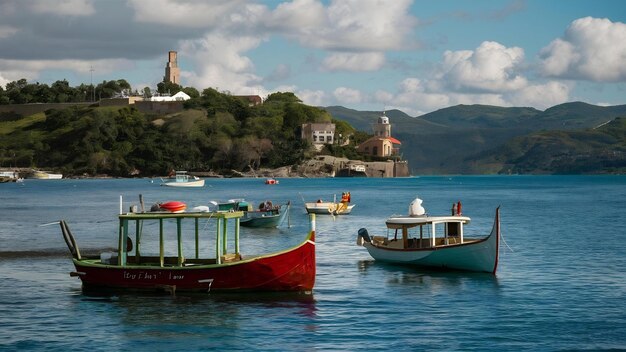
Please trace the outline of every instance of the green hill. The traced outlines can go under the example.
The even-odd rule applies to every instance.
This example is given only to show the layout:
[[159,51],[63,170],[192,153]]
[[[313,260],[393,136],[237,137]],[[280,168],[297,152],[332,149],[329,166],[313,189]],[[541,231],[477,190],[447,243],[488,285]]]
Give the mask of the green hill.
[[610,173],[626,173],[626,118],[617,118],[595,129],[560,131],[548,131],[538,132],[522,137],[516,138],[500,147],[483,153],[466,161],[473,163],[474,171],[485,170],[501,173],[528,174],[526,173],[539,174],[544,173],[553,174]]
[[552,107],[538,114],[531,122],[538,125],[538,129],[555,130],[553,129],[566,130],[588,128],[596,127],[613,119],[618,116],[626,116],[626,105],[608,106],[598,106],[581,102],[571,102]]
[[483,105],[458,105],[451,107],[445,108],[420,116],[420,118],[433,123],[444,125],[451,128],[481,128],[518,127],[542,112],[533,108],[517,107],[503,107]]
[[200,96],[186,102],[187,109],[179,113],[158,116],[142,113],[133,106],[97,107],[86,105],[47,110],[42,114],[0,122],[0,167],[44,168],[61,172],[66,175],[93,175],[102,174],[125,177],[135,175],[145,176],[162,175],[173,169],[226,172],[263,167],[279,167],[295,164],[310,157],[307,143],[300,139],[300,129],[303,123],[330,121],[332,117],[324,110],[303,104],[293,93],[275,93],[269,96],[262,105],[250,106],[241,99],[207,88]]

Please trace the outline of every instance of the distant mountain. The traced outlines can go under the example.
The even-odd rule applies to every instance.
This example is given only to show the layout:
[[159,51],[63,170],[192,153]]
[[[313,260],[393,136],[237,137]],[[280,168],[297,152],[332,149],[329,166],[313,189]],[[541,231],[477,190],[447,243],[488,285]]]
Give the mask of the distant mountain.
[[595,127],[612,120],[619,116],[626,116],[626,105],[606,106],[598,106],[581,102],[572,102],[558,105],[557,105],[546,110],[537,115],[531,123],[540,125],[542,129],[550,130],[557,129],[568,130]]
[[516,127],[530,120],[542,112],[534,108],[518,107],[503,107],[483,105],[459,105],[442,109],[420,116],[420,118],[430,122],[447,126],[451,128],[475,128]]
[[595,129],[560,131],[548,131],[536,132],[526,136],[517,138],[493,150],[487,151],[476,157],[467,158],[473,165],[476,171],[488,170],[494,173],[533,174],[547,173],[552,174],[609,173],[626,173],[626,118],[617,118]]
[[[358,130],[369,132],[372,132],[372,126],[383,113],[382,111],[359,111],[339,106],[332,106],[322,108],[327,111],[335,118],[346,121]],[[412,117],[401,111],[396,109],[384,111],[384,114],[392,120],[393,128],[400,129],[408,128],[415,129],[425,128],[432,129],[436,129],[439,127],[445,127],[418,117]]]
[[[398,110],[385,111],[392,125],[392,135],[402,141],[401,152],[409,164],[412,174],[471,173],[489,173],[502,172],[503,165],[498,162],[487,162],[490,156],[482,153],[492,153],[515,138],[529,135],[535,132],[559,130],[567,131],[594,128],[622,116],[626,116],[626,105],[611,106],[603,107],[580,102],[573,102],[558,105],[543,111],[527,107],[503,107],[483,105],[459,105],[442,109],[416,117],[412,117]],[[383,111],[358,111],[337,106],[323,108],[334,117],[348,122],[357,129],[371,133],[373,124]],[[549,170],[521,171],[517,172],[550,172]],[[516,163],[507,159],[508,167]],[[581,145],[587,142],[583,139]],[[476,162],[475,158],[482,159]]]

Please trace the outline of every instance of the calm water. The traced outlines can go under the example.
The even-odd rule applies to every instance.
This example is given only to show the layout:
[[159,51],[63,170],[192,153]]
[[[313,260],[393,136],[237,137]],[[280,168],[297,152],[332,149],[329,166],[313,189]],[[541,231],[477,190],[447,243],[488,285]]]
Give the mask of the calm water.
[[[621,214],[626,208],[626,176],[494,176],[490,177],[426,177],[399,179],[281,179],[278,186],[265,186],[262,179],[210,179],[202,190],[181,190],[159,187],[157,180],[71,180],[49,181],[28,180],[23,184],[0,184],[0,350],[103,350],[191,351],[215,349],[232,350],[516,350],[585,350],[626,349],[626,222]],[[268,252],[293,246],[304,238],[308,225],[302,200],[330,199],[343,191],[351,191],[353,203],[357,204],[351,215],[334,218],[317,216],[317,281],[312,296],[255,295],[157,296],[122,295],[109,297],[88,297],[81,292],[80,281],[67,275],[73,268],[58,226],[39,226],[66,218],[82,251],[98,251],[116,246],[119,195],[123,195],[126,209],[142,193],[148,205],[156,201],[181,200],[191,206],[205,204],[209,201],[241,197],[254,202],[270,199],[276,203],[291,200],[294,205],[290,218],[291,226],[267,231],[242,229],[242,251],[244,255]],[[474,220],[465,230],[467,234],[485,235],[490,231],[496,206],[501,205],[504,245],[497,277],[486,274],[432,272],[375,263],[364,248],[355,246],[357,229],[367,227],[371,234],[382,232],[386,216],[406,213],[409,202],[418,196],[424,200],[423,205],[430,214],[448,213],[453,201],[463,201],[463,212]]]

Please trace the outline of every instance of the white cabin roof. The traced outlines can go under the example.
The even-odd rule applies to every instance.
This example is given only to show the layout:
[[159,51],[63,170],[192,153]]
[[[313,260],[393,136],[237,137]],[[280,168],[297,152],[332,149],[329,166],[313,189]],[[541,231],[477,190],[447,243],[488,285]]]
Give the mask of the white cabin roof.
[[471,219],[466,216],[455,216],[449,215],[451,216],[393,216],[387,219],[386,222],[387,227],[391,228],[408,227],[421,226],[421,225],[442,223],[451,222],[457,222],[465,224],[469,223]]

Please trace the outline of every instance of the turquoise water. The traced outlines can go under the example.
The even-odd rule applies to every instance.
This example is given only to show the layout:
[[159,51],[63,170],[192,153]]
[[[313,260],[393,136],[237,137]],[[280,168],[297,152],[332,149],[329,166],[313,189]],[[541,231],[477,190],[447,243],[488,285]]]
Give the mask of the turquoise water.
[[[452,177],[389,179],[280,179],[280,185],[268,186],[260,179],[208,179],[205,189],[183,190],[166,188],[146,180],[28,180],[23,184],[0,184],[0,350],[104,350],[189,351],[217,349],[230,350],[510,350],[602,350],[626,348],[626,242],[625,220],[621,214],[626,208],[626,176],[510,176]],[[142,193],[147,203],[179,199],[191,205],[242,197],[256,203],[270,198],[275,203],[291,200],[294,206],[287,226],[274,230],[242,229],[242,254],[262,253],[290,247],[304,238],[308,225],[302,200],[328,199],[349,190],[356,205],[351,216],[317,217],[317,283],[311,296],[262,295],[153,296],[139,295],[89,296],[82,293],[79,280],[68,275],[73,268],[58,226],[38,226],[61,219],[67,220],[82,251],[99,251],[116,246],[119,195],[123,195],[126,209]],[[383,231],[386,216],[407,213],[408,205],[417,195],[424,200],[423,205],[430,214],[448,214],[453,201],[463,201],[463,213],[473,218],[465,234],[487,235],[491,227],[496,206],[500,205],[504,240],[497,277],[486,274],[432,272],[375,263],[364,248],[355,246],[357,229],[367,227],[371,235]]]

